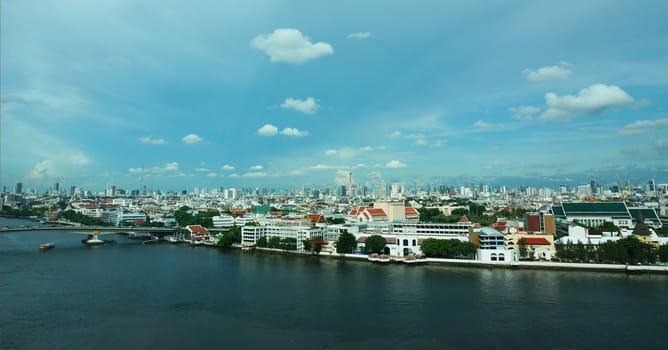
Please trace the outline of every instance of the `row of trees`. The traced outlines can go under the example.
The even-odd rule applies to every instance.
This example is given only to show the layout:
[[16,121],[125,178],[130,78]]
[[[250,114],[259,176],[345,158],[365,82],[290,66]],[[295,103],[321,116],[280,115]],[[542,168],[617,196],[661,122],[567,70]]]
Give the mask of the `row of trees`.
[[432,238],[422,241],[421,249],[425,255],[437,257],[454,258],[471,258],[475,255],[477,248],[472,242],[465,242],[455,239],[448,239],[444,240],[440,239],[430,239]]
[[61,217],[70,221],[80,223],[84,225],[97,225],[99,226],[104,225],[108,225],[100,219],[96,218],[90,216],[75,212],[74,210],[65,210],[61,215]]
[[3,206],[0,212],[3,215],[11,217],[28,217],[35,216],[39,217],[43,216],[46,209],[42,207],[40,208],[36,208],[29,206],[23,206],[19,208],[15,209],[9,206]]
[[220,214],[217,210],[204,212],[199,212],[193,216],[189,211],[193,210],[187,206],[183,206],[174,212],[174,217],[180,227],[183,227],[189,225],[200,225],[206,227],[213,227],[213,222],[212,217]]
[[217,245],[223,247],[231,247],[233,244],[241,242],[242,235],[241,234],[241,228],[236,226],[231,227],[229,231],[224,233],[217,241]]
[[509,219],[522,218],[527,211],[526,209],[520,208],[505,208],[491,215],[485,215],[486,210],[485,206],[469,201],[465,202],[461,202],[451,203],[455,205],[465,206],[468,208],[458,208],[453,210],[451,215],[446,216],[438,208],[421,208],[417,210],[420,212],[420,221],[426,222],[445,223],[454,223],[459,221],[462,216],[467,216],[471,222],[479,223],[483,226],[488,226],[497,221],[497,218],[501,217]]
[[277,249],[286,250],[292,251],[297,250],[297,238],[284,238],[282,239],[278,237],[274,236],[269,239],[262,237],[258,239],[256,243],[258,247],[265,247]]
[[598,245],[578,243],[555,244],[558,257],[564,261],[569,262],[621,263],[623,264],[627,263],[632,264],[641,263],[645,264],[654,263],[658,260],[662,262],[668,262],[668,245],[662,245],[657,248],[650,244],[643,243],[635,237],[631,236],[615,241],[608,241]]

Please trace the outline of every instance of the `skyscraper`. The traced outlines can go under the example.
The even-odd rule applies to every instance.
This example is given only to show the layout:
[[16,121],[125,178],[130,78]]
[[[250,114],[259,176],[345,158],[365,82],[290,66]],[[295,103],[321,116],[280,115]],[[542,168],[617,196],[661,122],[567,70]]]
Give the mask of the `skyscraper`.
[[14,193],[17,194],[22,194],[22,188],[23,184],[20,182],[18,182],[15,187]]

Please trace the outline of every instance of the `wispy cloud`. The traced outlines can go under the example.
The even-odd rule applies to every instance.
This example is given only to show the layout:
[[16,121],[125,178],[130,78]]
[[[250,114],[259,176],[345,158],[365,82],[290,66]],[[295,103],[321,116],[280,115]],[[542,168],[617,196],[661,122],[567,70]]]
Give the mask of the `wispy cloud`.
[[254,171],[261,170],[264,168],[262,165],[255,165],[250,167],[249,168],[249,169]]
[[278,28],[273,33],[256,36],[251,42],[251,47],[258,49],[262,51],[269,56],[272,62],[283,62],[293,64],[301,64],[324,55],[330,55],[334,52],[333,48],[330,44],[323,42],[312,43],[308,37],[303,35],[299,30],[288,28]]
[[370,37],[372,33],[368,32],[356,32],[348,35],[347,38],[356,39],[366,39]]
[[167,143],[165,139],[161,138],[154,138],[150,136],[145,136],[147,137],[142,137],[138,138],[139,141],[144,144],[152,144],[156,145],[165,144]]
[[532,106],[527,106],[521,105],[523,106],[507,108],[509,112],[514,113],[512,119],[519,121],[529,121],[533,119],[534,115],[540,111],[540,108]]
[[661,118],[663,119],[649,120],[638,120],[632,123],[625,126],[617,132],[621,135],[629,136],[645,134],[650,132],[668,128],[668,118]]
[[221,169],[226,171],[230,171],[235,169],[235,167],[231,165],[227,164],[226,164],[222,166]]

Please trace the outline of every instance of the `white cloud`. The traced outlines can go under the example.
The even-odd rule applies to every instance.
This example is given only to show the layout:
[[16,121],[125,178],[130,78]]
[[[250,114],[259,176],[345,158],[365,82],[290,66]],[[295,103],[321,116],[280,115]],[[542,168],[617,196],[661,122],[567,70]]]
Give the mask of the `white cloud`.
[[384,165],[387,168],[403,168],[407,167],[407,165],[397,160],[392,160]]
[[326,156],[332,156],[337,154],[337,151],[335,150],[326,150],[325,153]]
[[261,165],[255,165],[248,168],[251,170],[262,170],[264,167]]
[[418,139],[415,141],[415,145],[419,145],[420,146],[429,144],[427,140],[422,138],[423,139]]
[[147,137],[142,137],[138,138],[139,141],[144,144],[153,144],[157,145],[161,144],[165,144],[167,143],[166,140],[165,140],[161,138],[153,138],[150,136],[145,136]]
[[280,133],[283,135],[287,136],[296,137],[308,136],[310,132],[306,131],[301,131],[295,128],[284,128]]
[[307,168],[310,170],[326,170],[339,168],[336,166],[322,164],[318,164]]
[[370,37],[372,33],[368,32],[355,32],[357,33],[352,33],[347,36],[347,38],[360,39],[365,39]]
[[210,172],[210,170],[206,168],[196,168],[195,171],[200,172]]
[[490,123],[479,120],[475,122],[474,122],[473,126],[479,129],[490,129],[495,127],[495,125]]
[[266,177],[267,175],[266,173],[262,172],[248,172],[241,176],[246,177]]
[[129,168],[128,172],[131,174],[142,174],[140,173],[149,174],[161,174],[175,172],[179,171],[179,162],[170,162],[161,167],[159,166],[155,166],[147,169],[141,168]]
[[625,126],[618,133],[625,136],[645,134],[659,129],[668,128],[668,118],[662,118],[664,119],[650,120],[638,120],[632,123]]
[[368,152],[373,150],[373,147],[371,146],[364,146],[359,148],[359,151],[364,152]]
[[284,62],[294,64],[302,64],[309,60],[317,58],[321,56],[333,54],[333,49],[330,44],[323,42],[312,43],[308,37],[302,35],[300,31],[296,29],[285,29],[279,28],[270,34],[260,35],[254,38],[250,43],[251,47],[258,49],[262,51],[269,56],[272,62]]
[[212,172],[211,171],[208,175],[207,173],[207,177],[217,177],[218,175],[216,173]]
[[224,170],[228,171],[236,169],[235,168],[235,167],[231,165],[226,164],[222,166],[221,169]]
[[287,98],[281,106],[281,107],[286,109],[291,108],[303,113],[312,114],[316,112],[320,107],[316,100],[312,97],[308,97],[305,99],[301,99]]
[[597,115],[610,108],[631,104],[635,101],[630,95],[617,86],[600,84],[594,84],[579,91],[577,95],[565,95],[561,96],[551,92],[545,93],[545,98],[547,110],[540,115],[539,120],[546,121],[568,119],[578,115]]
[[522,105],[524,106],[514,107],[508,108],[508,111],[515,114],[511,117],[515,120],[522,121],[528,121],[533,119],[534,115],[540,111],[540,108],[532,106],[526,106]]
[[258,128],[257,133],[262,136],[275,136],[278,132],[278,128],[275,126],[270,124],[266,124],[259,129]]
[[525,69],[521,72],[527,77],[527,79],[532,82],[538,82],[559,80],[563,80],[568,78],[572,73],[567,64],[562,64],[559,65],[547,66],[539,68],[536,70],[529,69]]
[[45,160],[35,164],[28,177],[31,180],[41,180],[49,177],[49,173],[52,166],[52,162],[49,160]]
[[397,130],[388,135],[393,138],[398,138],[402,136],[401,132]]
[[202,138],[196,134],[188,134],[182,138],[182,141],[188,144],[192,144],[197,143],[202,141]]

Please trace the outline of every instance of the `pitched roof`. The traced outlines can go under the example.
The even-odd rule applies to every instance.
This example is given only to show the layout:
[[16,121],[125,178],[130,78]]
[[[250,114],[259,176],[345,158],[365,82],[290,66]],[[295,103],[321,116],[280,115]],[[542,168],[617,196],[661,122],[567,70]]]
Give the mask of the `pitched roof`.
[[366,208],[366,212],[368,212],[370,216],[378,217],[383,216],[387,216],[383,209],[377,208]]
[[189,225],[185,227],[191,232],[194,233],[198,233],[205,234],[209,232],[208,229],[200,225]]
[[546,238],[540,237],[525,237],[524,239],[526,244],[529,245],[550,245],[550,243]]
[[419,215],[418,211],[415,208],[411,207],[405,207],[405,214],[408,215]]
[[617,219],[632,219],[627,208],[625,202],[564,202],[560,205],[563,209],[565,216],[598,216],[611,217]]

